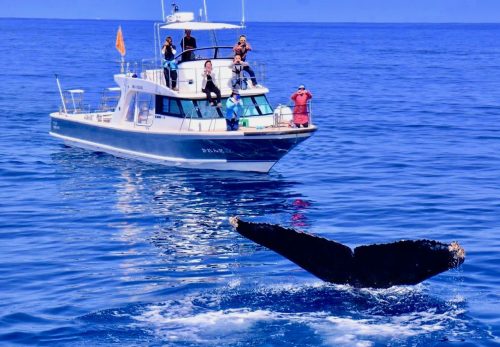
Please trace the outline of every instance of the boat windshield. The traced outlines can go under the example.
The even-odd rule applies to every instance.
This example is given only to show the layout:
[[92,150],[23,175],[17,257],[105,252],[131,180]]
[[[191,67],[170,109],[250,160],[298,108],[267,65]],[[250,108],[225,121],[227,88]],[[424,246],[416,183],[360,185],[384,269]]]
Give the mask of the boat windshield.
[[215,46],[213,47],[206,47],[186,50],[176,56],[176,59],[179,59],[179,62],[182,62],[194,60],[222,59],[233,59],[234,53],[231,46]]
[[[171,98],[166,96],[156,95],[156,114],[182,118],[208,118],[206,119],[224,117],[226,110],[226,103],[228,98],[221,98],[222,107],[219,111],[208,104],[207,100],[195,100]],[[255,96],[244,96],[241,98],[243,107],[239,117],[249,117],[265,115],[271,115],[273,110],[265,95],[257,95]]]

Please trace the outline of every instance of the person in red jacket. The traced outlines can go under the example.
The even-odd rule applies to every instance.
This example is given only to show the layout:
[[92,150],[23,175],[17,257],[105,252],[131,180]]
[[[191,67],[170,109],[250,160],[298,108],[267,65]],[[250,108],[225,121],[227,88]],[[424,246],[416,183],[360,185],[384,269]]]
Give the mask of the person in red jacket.
[[297,128],[301,126],[306,127],[310,126],[309,125],[309,114],[307,102],[312,98],[312,94],[307,90],[306,90],[304,85],[300,85],[298,89],[291,97],[295,104],[293,112],[293,122]]

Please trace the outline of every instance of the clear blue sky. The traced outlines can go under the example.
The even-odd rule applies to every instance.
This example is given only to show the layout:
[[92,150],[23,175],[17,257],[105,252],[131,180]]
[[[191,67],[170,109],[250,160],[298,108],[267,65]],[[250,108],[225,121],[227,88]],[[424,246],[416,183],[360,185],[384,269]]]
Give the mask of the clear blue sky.
[[[247,21],[276,21],[339,22],[489,22],[500,23],[500,0],[246,0],[246,13]],[[116,19],[161,20],[161,9],[160,0],[0,0],[0,17],[33,18]],[[207,0],[209,19],[240,21],[240,0]],[[198,12],[203,0],[180,0],[176,2],[181,6],[181,10]],[[167,0],[165,5],[169,6],[172,1]]]

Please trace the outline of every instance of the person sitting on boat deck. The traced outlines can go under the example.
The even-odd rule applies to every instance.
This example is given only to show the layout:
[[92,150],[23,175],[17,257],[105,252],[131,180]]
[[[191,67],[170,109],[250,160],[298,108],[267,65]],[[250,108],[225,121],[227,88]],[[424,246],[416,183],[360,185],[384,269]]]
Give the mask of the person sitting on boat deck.
[[193,60],[194,58],[194,52],[192,51],[185,52],[186,50],[193,49],[197,48],[196,40],[195,38],[191,36],[191,30],[187,29],[185,31],[185,35],[181,41],[181,45],[180,45],[183,52],[182,55],[182,61],[186,61]]
[[246,78],[244,78],[243,74],[243,70],[245,66],[248,66],[248,63],[241,60],[241,56],[237,53],[234,57],[233,62],[232,73],[232,88],[237,90],[242,89],[247,89],[247,82]]
[[226,102],[226,117],[225,115],[226,120],[227,130],[230,131],[234,131],[238,130],[239,126],[239,122],[240,114],[242,109],[240,96],[237,91],[233,91],[229,97]]
[[207,94],[207,99],[210,105],[214,106],[215,105],[211,96],[212,91],[216,96],[216,101],[217,107],[221,107],[221,93],[218,87],[215,85],[213,77],[212,64],[211,60],[207,60],[204,65],[204,68],[202,84],[202,91]]
[[[245,35],[241,35],[238,42],[237,42],[233,48],[235,55],[240,55],[242,62],[246,62],[246,59],[248,52],[252,50],[251,45],[246,41],[246,37]],[[243,70],[247,72],[249,75],[251,79],[252,83],[254,87],[259,87],[256,77],[255,73],[247,63],[247,65],[243,67]]]
[[306,89],[304,85],[300,85],[298,89],[291,97],[295,104],[293,111],[293,122],[298,129],[300,126],[307,127],[309,126],[309,117],[308,106],[307,104],[310,99],[312,99],[312,94]]
[[162,48],[162,53],[164,56],[164,74],[167,87],[174,89],[176,88],[177,80],[177,65],[175,61],[176,47],[172,43],[172,39],[169,35],[166,39],[164,44]]

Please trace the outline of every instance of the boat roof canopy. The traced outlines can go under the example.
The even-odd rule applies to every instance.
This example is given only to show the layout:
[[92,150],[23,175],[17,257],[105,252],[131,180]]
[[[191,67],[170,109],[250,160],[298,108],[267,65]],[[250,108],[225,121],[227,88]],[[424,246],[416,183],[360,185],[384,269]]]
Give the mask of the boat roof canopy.
[[193,31],[200,30],[213,30],[236,29],[242,29],[243,26],[225,23],[207,22],[175,22],[173,23],[169,23],[161,26],[160,28],[164,29],[179,30],[195,30]]

